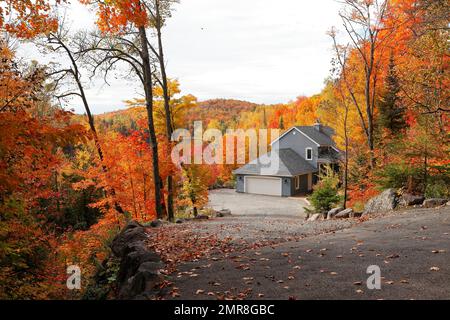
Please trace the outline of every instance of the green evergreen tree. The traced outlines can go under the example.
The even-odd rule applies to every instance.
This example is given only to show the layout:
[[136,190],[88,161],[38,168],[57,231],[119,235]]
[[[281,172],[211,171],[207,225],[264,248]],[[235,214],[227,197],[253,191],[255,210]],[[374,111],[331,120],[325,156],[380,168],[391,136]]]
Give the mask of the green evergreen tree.
[[395,63],[393,57],[391,56],[388,68],[388,72],[385,83],[385,91],[380,104],[380,123],[383,127],[387,129],[393,134],[397,134],[407,127],[407,124],[405,120],[405,109],[402,105],[398,94],[400,90],[400,86],[399,81],[397,75],[395,71]]
[[279,121],[279,129],[284,129],[284,123],[283,116],[280,116]]

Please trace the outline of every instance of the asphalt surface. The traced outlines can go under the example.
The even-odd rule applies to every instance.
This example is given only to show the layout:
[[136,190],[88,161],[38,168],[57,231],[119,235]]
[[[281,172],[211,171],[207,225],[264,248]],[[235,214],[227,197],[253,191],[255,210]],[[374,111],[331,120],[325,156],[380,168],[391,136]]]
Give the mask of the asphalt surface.
[[[316,224],[317,232],[302,233],[306,237],[292,238],[287,234],[288,241],[248,250],[225,254],[217,253],[215,256],[181,264],[172,278],[176,292],[175,299],[295,299],[299,300],[308,299],[450,299],[450,206],[437,209],[413,209],[401,212],[396,212],[359,223],[355,221],[345,226],[336,224],[336,228],[345,228],[334,232],[329,229],[317,227],[326,222],[298,222],[301,230]],[[381,273],[381,290],[369,290],[366,284],[368,277],[367,268],[372,265],[379,266]],[[247,232],[244,227],[232,235],[240,239],[254,240],[254,234]],[[202,228],[216,228],[213,220],[202,223]],[[234,220],[221,219],[224,226]],[[270,220],[266,220],[266,225],[271,225]],[[278,230],[279,236],[283,236],[282,231]]]
[[219,189],[210,191],[209,196],[209,202],[208,206],[216,210],[226,209],[230,209],[234,215],[243,216],[282,216],[305,217],[304,207],[308,205],[305,199],[300,197],[282,197],[252,194],[238,193],[233,189]]

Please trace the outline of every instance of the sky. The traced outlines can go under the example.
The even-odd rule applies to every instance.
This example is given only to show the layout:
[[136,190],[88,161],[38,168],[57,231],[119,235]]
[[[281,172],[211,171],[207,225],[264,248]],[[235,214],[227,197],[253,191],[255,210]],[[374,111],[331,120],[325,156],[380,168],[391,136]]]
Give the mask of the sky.
[[[325,33],[333,26],[340,26],[338,1],[331,0],[181,0],[163,32],[167,70],[169,77],[178,79],[181,85],[182,94],[192,94],[200,100],[219,98],[230,98],[265,104],[286,103],[301,95],[309,96],[320,92],[329,73],[332,54],[331,40]],[[124,100],[139,96],[141,91],[139,83],[121,79],[111,79],[109,87],[100,81],[88,84],[87,95],[94,113],[98,114],[124,108]],[[73,29],[90,28],[96,15],[74,0],[66,12]],[[78,113],[83,113],[83,107],[74,99],[69,105]]]

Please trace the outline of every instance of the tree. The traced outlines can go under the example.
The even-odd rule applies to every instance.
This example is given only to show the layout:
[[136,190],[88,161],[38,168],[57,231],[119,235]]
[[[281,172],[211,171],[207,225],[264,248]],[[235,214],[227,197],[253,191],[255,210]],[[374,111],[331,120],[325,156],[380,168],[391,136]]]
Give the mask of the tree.
[[195,218],[198,214],[198,209],[202,206],[206,204],[208,200],[208,180],[209,172],[205,166],[196,164],[184,165],[186,164],[180,164],[183,172],[182,193],[182,197],[184,197],[188,200],[188,204],[192,207]]
[[338,203],[341,199],[338,193],[338,188],[337,188],[339,180],[337,176],[334,172],[332,168],[327,167],[320,176],[319,183],[315,187],[313,193],[310,198],[312,204],[317,212],[322,212],[330,210],[333,205]]
[[151,147],[153,160],[152,165],[154,189],[157,217],[162,218],[166,215],[163,195],[163,186],[159,171],[158,152],[158,142],[155,131],[153,111],[153,98],[154,76],[150,52],[151,48],[146,28],[150,25],[150,7],[146,1],[136,0],[116,0],[105,2],[98,2],[94,0],[81,0],[86,4],[96,5],[99,19],[97,23],[103,34],[94,36],[91,43],[81,51],[85,53],[96,52],[102,55],[93,59],[95,71],[100,66],[106,64],[105,70],[106,74],[119,62],[124,62],[129,65],[142,84],[145,98],[145,103],[147,114],[147,123],[149,134],[149,143]]
[[399,95],[400,89],[399,80],[395,71],[395,64],[393,56],[391,54],[387,75],[385,81],[385,90],[379,107],[380,115],[380,124],[385,128],[389,130],[391,134],[395,135],[401,133],[406,128],[405,109],[401,104],[400,96]]
[[[375,158],[374,153],[375,145],[374,141],[376,88],[381,65],[381,57],[383,50],[383,42],[385,38],[380,38],[380,31],[382,30],[388,1],[344,0],[344,5],[343,10],[339,13],[345,30],[351,40],[354,50],[354,54],[359,57],[363,66],[364,96],[364,108],[359,100],[353,87],[352,87],[346,74],[347,70],[342,68],[344,82],[352,98],[353,102],[359,113],[361,124],[365,133],[370,154],[370,165],[373,170],[375,163]],[[336,37],[336,32],[330,32],[336,49],[337,46]],[[343,68],[344,63],[338,54],[338,61]]]
[[[167,142],[170,146],[173,129],[174,129],[171,117],[170,99],[169,84],[166,72],[164,53],[162,38],[162,29],[167,18],[170,17],[171,11],[171,4],[178,1],[170,0],[154,0],[153,5],[154,9],[149,11],[153,19],[153,26],[156,30],[158,46],[158,52],[155,52],[159,62],[161,81],[159,81],[163,91],[164,106],[166,123],[166,134]],[[174,221],[174,207],[173,198],[174,188],[172,175],[168,175],[167,180],[167,188],[168,192],[167,201],[168,217],[170,221]]]
[[54,253],[56,246],[56,238],[54,234],[58,228],[53,222],[61,212],[50,205],[54,199],[59,199],[61,195],[55,184],[55,178],[66,160],[64,150],[87,140],[84,126],[70,122],[72,114],[51,105],[46,90],[44,69],[35,63],[22,70],[15,60],[14,54],[0,38],[0,123],[0,298],[45,298],[57,290],[57,284],[52,282],[53,273],[57,267]]
[[0,29],[18,38],[30,39],[40,34],[44,34],[50,31],[55,31],[58,26],[58,20],[56,16],[52,15],[52,4],[55,5],[65,2],[65,0],[30,0],[26,1],[22,0],[3,0],[0,6]]
[[[56,93],[56,98],[59,100],[71,96],[76,96],[81,99],[85,110],[90,130],[92,134],[98,156],[100,160],[102,169],[104,174],[108,174],[108,168],[105,163],[104,158],[104,154],[95,125],[93,116],[86,96],[84,87],[82,82],[80,69],[78,64],[79,56],[71,47],[69,43],[69,35],[67,30],[64,30],[64,26],[63,23],[55,33],[51,31],[47,34],[46,45],[44,46],[54,52],[61,53],[67,57],[70,63],[69,62],[69,67],[51,71],[49,75],[54,78],[55,90],[59,89],[59,87],[64,80],[68,80],[61,85],[66,86],[71,82],[75,82],[76,89],[73,91],[70,90],[60,94]],[[115,195],[115,189],[108,186],[106,192],[111,194],[114,206],[119,213],[124,214],[124,212],[120,204],[114,199]]]

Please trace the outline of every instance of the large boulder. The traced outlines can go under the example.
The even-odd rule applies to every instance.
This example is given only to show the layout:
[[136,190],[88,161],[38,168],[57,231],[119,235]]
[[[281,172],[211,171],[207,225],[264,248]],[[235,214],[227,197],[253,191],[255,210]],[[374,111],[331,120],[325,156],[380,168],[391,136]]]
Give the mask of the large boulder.
[[411,193],[403,193],[399,200],[399,205],[403,207],[406,207],[416,205],[420,205],[424,202],[425,198],[424,196],[409,194]]
[[200,214],[196,216],[193,218],[196,220],[208,220],[209,218],[209,216],[202,214]]
[[344,210],[344,208],[342,207],[337,207],[339,208],[334,208],[328,211],[327,216],[326,218],[328,219],[332,219],[340,212]]
[[353,213],[353,209],[352,208],[348,208],[346,209],[341,211],[335,215],[335,218],[338,219],[350,218]]
[[138,299],[143,296],[152,296],[157,295],[159,290],[157,285],[163,281],[160,271],[165,265],[158,254],[147,245],[147,228],[134,221],[127,224],[124,228],[115,238],[112,242],[111,248],[115,258],[119,260],[119,269],[117,273],[118,299]]
[[320,218],[320,214],[317,213],[312,215],[308,218],[307,222],[308,221],[315,221],[319,219]]
[[115,256],[120,257],[124,255],[128,245],[136,242],[145,241],[148,237],[146,233],[146,229],[142,225],[135,221],[132,221],[126,225],[123,229],[114,239],[111,244],[111,248]]
[[231,210],[227,209],[224,209],[216,211],[215,212],[216,217],[225,217],[233,215],[231,214]]
[[365,204],[365,208],[363,214],[364,215],[380,212],[384,212],[389,211],[395,209],[398,203],[398,199],[396,191],[393,188],[387,189],[377,196],[372,198]]
[[164,223],[161,219],[157,219],[150,222],[150,227],[155,228],[161,227]]
[[443,205],[447,203],[447,199],[439,198],[432,198],[430,199],[426,199],[423,203],[423,207],[427,208],[431,208],[436,207]]
[[129,278],[127,280],[124,284],[120,286],[119,295],[119,299],[134,299],[138,297],[144,293],[148,293],[156,290],[158,285],[163,281],[163,277],[159,272],[155,272],[155,268],[154,263],[147,262],[140,266],[135,274]]

